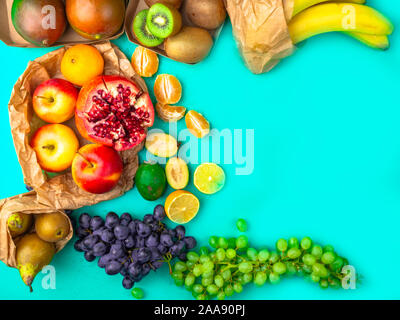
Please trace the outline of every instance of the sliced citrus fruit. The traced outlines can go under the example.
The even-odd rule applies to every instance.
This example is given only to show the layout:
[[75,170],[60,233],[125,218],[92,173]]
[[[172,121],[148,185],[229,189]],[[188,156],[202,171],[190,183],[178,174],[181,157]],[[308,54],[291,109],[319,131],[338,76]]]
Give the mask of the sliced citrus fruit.
[[178,190],[183,189],[187,186],[189,179],[189,172],[188,167],[186,163],[182,158],[174,157],[169,159],[167,163],[165,168],[167,180],[170,186],[174,189]]
[[182,94],[182,87],[179,81],[175,76],[167,74],[162,74],[157,76],[154,86],[154,93],[156,97],[157,101],[163,104],[174,104],[178,103],[181,98]]
[[177,153],[178,149],[178,143],[176,139],[170,135],[163,133],[152,133],[147,136],[145,146],[148,151],[154,155],[160,157],[168,158],[173,156]]
[[183,118],[185,114],[186,110],[186,108],[182,106],[177,106],[165,105],[157,102],[156,106],[156,110],[158,115],[163,121],[170,122],[176,122]]
[[225,173],[221,167],[213,163],[205,163],[198,166],[195,171],[194,176],[194,184],[199,191],[206,194],[213,194],[221,190],[225,183]]
[[158,71],[159,65],[159,61],[158,57],[156,53],[144,47],[138,46],[135,50],[132,56],[131,62],[134,69],[136,73],[143,77],[152,77]]
[[167,198],[165,203],[165,207],[166,213],[169,219],[174,222],[179,224],[183,224],[188,222],[192,220],[197,214],[200,206],[200,203],[196,196],[189,192],[184,190],[178,190],[171,193]]
[[191,110],[186,114],[185,119],[186,125],[189,130],[194,136],[198,138],[202,138],[207,135],[210,131],[210,125],[203,115],[195,111]]

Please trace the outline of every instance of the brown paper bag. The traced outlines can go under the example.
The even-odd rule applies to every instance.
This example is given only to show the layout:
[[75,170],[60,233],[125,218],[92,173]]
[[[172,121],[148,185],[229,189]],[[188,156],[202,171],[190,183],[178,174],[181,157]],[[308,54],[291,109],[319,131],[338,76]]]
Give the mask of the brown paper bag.
[[294,48],[288,29],[287,23],[293,11],[294,0],[224,0],[229,15],[232,23],[233,31],[236,40],[241,54],[247,66],[253,73],[258,74],[269,71],[282,59],[288,56],[293,52]]
[[[11,11],[12,5],[14,0],[0,0],[0,40],[4,42],[6,45],[18,47],[24,47],[35,48],[36,46],[28,42],[21,37],[16,31],[13,25],[11,17]],[[74,31],[72,27],[68,25],[66,30],[64,34],[50,47],[54,47],[62,45],[83,44],[89,44],[98,43],[107,40],[111,40],[116,39],[123,35],[125,31],[124,25],[122,26],[120,31],[113,36],[106,39],[98,40],[90,40],[83,37]],[[126,4],[128,7],[129,0],[126,0]]]
[[[45,213],[61,212],[65,215],[63,211],[56,210],[44,205],[37,203],[35,191],[28,193],[6,199],[0,200],[0,260],[10,267],[17,267],[16,258],[16,243],[20,237],[12,239],[7,226],[8,217],[13,213],[18,212],[29,214],[37,215]],[[63,249],[73,235],[73,228],[70,221],[70,232],[66,239],[63,240],[56,243],[56,248],[57,252]],[[28,233],[34,232],[34,225],[32,228]]]
[[[38,202],[57,209],[74,209],[95,204],[99,202],[112,199],[120,196],[133,187],[133,182],[138,166],[138,152],[142,149],[143,143],[130,150],[125,151],[120,154],[124,164],[124,170],[121,178],[116,188],[107,193],[99,195],[91,194],[82,190],[74,183],[70,170],[61,175],[50,179],[44,174],[37,161],[36,154],[29,144],[30,136],[45,123],[34,114],[32,107],[32,94],[37,86],[49,78],[62,77],[60,70],[60,63],[66,49],[62,48],[45,55],[28,64],[27,69],[15,84],[9,104],[9,112],[11,131],[16,151],[23,173],[25,183],[36,191]],[[129,60],[117,47],[108,42],[94,45],[103,55],[105,62],[105,75],[117,74],[133,80],[140,86],[142,90],[147,91],[146,85],[142,78],[136,74]],[[65,123],[76,132],[81,146],[88,143],[78,133],[73,119]]]
[[[133,27],[132,27],[134,19],[139,12],[145,9],[148,9],[149,7],[144,0],[130,0],[127,8],[125,20],[125,32],[129,41],[138,45],[141,45],[137,39],[133,32]],[[185,7],[187,2],[183,1],[180,11],[182,15],[183,26],[192,26],[196,27],[190,20],[186,13]],[[170,59],[172,59],[168,57],[164,48],[164,43],[156,47],[148,48],[158,54]],[[207,30],[211,35],[213,37],[214,45],[217,40],[224,25],[223,23],[219,28],[212,30]]]

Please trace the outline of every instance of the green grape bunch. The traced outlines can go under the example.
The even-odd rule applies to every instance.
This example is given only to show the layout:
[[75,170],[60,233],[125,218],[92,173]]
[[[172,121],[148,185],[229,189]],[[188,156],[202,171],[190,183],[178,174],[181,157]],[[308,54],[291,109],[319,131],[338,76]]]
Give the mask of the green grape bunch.
[[[297,275],[319,284],[322,289],[331,288],[342,288],[342,281],[348,281],[348,275],[342,272],[343,267],[349,264],[347,259],[339,256],[331,245],[321,246],[313,242],[309,237],[304,237],[300,242],[295,236],[288,240],[280,239],[276,242],[276,250],[270,250],[266,248],[256,249],[250,246],[246,235],[241,235],[236,238],[210,237],[209,244],[212,248],[202,247],[197,251],[189,251],[186,256],[186,261],[178,261],[173,267],[172,277],[176,285],[183,286],[192,293],[193,297],[199,300],[206,300],[214,298],[221,300],[243,291],[244,286],[252,282],[257,286],[262,286],[267,283],[276,284],[280,282],[282,278]],[[238,229],[243,232],[248,229],[243,219],[239,219]]]

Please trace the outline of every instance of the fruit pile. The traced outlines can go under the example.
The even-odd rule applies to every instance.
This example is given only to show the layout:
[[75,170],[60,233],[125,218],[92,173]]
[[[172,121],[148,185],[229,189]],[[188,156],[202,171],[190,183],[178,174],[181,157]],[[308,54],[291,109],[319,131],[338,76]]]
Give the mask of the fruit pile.
[[[210,32],[220,27],[223,23],[226,17],[226,13],[223,0],[186,0],[181,11],[179,11],[182,5],[182,0],[144,0],[149,8],[138,12],[133,21],[132,30],[138,42],[143,45],[149,47],[157,47],[164,43],[164,49],[167,56],[178,61],[188,63],[196,63],[204,59],[210,51],[213,45],[213,40]],[[185,26],[183,16],[187,18],[193,26]]]
[[17,32],[27,41],[36,46],[44,47],[53,45],[64,33],[69,23],[72,29],[81,36],[90,40],[100,40],[108,38],[114,35],[120,30],[123,25],[125,14],[125,0],[39,0],[14,0],[11,14],[14,27]]
[[[64,214],[59,212],[51,213],[46,213],[37,215],[15,212],[10,215],[7,220],[7,226],[10,234],[16,243],[16,255],[17,267],[24,283],[29,287],[32,293],[32,284],[36,275],[41,271],[43,267],[49,264],[56,252],[56,243],[64,240],[71,234],[71,226],[68,217]],[[34,229],[34,233],[27,233],[32,229]]]
[[[72,177],[78,186],[89,193],[100,194],[111,191],[118,183],[123,172],[123,163],[119,152],[131,149],[140,144],[146,138],[147,128],[152,126],[154,121],[154,109],[148,93],[142,91],[138,85],[131,80],[117,75],[103,75],[104,69],[104,59],[100,53],[95,47],[87,45],[77,45],[66,50],[61,62],[61,71],[66,80],[57,78],[48,80],[37,87],[33,94],[32,103],[36,115],[47,124],[39,128],[30,139],[30,145],[35,151],[39,165],[45,172],[56,173],[63,173],[71,167]],[[71,129],[69,120],[73,118],[80,137]],[[80,147],[80,143],[82,138],[94,143]]]
[[84,252],[85,259],[91,263],[99,256],[98,266],[104,269],[108,275],[120,274],[124,277],[122,282],[123,288],[130,289],[151,271],[155,271],[161,267],[164,262],[170,263],[173,258],[178,257],[185,260],[187,251],[192,249],[197,245],[194,237],[186,236],[184,227],[180,225],[170,230],[162,221],[166,215],[163,206],[159,205],[154,208],[153,214],[146,214],[142,220],[133,218],[129,213],[123,213],[120,218],[115,212],[109,212],[104,220],[98,216],[92,217],[84,212],[79,218],[79,225],[75,231],[79,238],[74,246],[77,251]]
[[363,0],[352,0],[340,1],[340,3],[322,3],[328,0],[294,0],[294,6],[293,17],[289,24],[290,35],[294,44],[299,43],[311,37],[322,33],[335,31],[344,33],[375,49],[387,49],[390,45],[388,37],[394,30],[393,24],[389,20],[376,10],[363,4],[367,1]]
[[[158,163],[145,163],[140,166],[135,177],[136,188],[145,200],[152,201],[159,199],[165,192],[167,182],[175,191],[166,198],[165,207],[168,217],[173,221],[180,224],[187,223],[196,216],[200,206],[199,200],[190,192],[182,190],[186,188],[189,182],[189,171],[187,163],[177,156],[179,144],[175,138],[168,134],[160,132],[148,134],[145,144],[147,151],[157,157],[169,158],[164,170]],[[182,86],[180,82],[175,76],[167,74],[159,74],[155,80],[154,91],[157,101],[156,111],[159,117],[166,122],[177,122],[185,116],[185,120],[187,128],[194,136],[201,139],[210,133],[210,125],[203,115],[193,110],[189,111],[186,115],[186,107],[172,105],[179,102],[182,96]],[[194,176],[194,184],[201,193],[212,194],[221,190],[225,182],[225,174],[222,168],[215,164],[205,163],[197,167]],[[139,46],[135,50],[132,59],[132,64],[137,73],[142,76],[153,76],[158,70],[158,58],[156,54],[148,49]]]
[[[348,275],[343,271],[343,267],[348,265],[348,261],[337,254],[332,246],[328,245],[322,247],[312,241],[308,236],[299,241],[297,238],[279,239],[276,244],[276,250],[271,251],[265,248],[258,250],[249,246],[248,239],[244,234],[236,238],[210,237],[209,243],[213,250],[206,247],[200,248],[199,252],[193,251],[188,252],[185,259],[176,263],[173,268],[172,277],[176,285],[185,287],[196,299],[201,300],[215,298],[222,300],[236,293],[242,292],[245,285],[252,282],[257,286],[261,286],[268,282],[272,284],[277,284],[283,276],[300,275],[318,284],[324,289],[329,287],[340,288],[343,282],[348,281]],[[243,219],[239,219],[237,225],[240,231],[247,230],[246,223]]]

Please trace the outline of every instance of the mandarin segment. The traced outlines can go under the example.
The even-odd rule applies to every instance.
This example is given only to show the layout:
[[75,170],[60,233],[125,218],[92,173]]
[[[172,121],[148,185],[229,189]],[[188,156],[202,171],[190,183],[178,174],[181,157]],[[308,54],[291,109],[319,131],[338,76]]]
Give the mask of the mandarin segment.
[[186,115],[185,119],[186,125],[189,130],[194,136],[198,138],[202,138],[209,134],[210,130],[210,125],[203,115],[195,111],[191,110]]
[[179,102],[182,96],[182,87],[180,82],[175,76],[167,74],[162,74],[157,76],[154,86],[154,93],[156,97],[157,101],[163,104],[174,104]]
[[144,47],[138,46],[133,53],[131,62],[134,69],[136,73],[143,77],[152,77],[158,71],[159,65],[159,61],[158,57],[156,53]]
[[183,118],[186,112],[186,108],[182,106],[177,106],[165,105],[160,103],[156,103],[156,110],[158,115],[163,121],[168,122],[176,122]]

